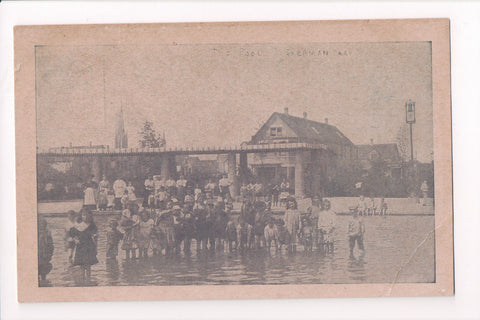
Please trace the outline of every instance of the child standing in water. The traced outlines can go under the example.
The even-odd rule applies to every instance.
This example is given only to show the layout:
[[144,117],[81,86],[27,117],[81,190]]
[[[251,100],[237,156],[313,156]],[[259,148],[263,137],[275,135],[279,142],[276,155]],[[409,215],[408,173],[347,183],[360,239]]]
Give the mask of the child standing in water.
[[71,210],[67,212],[67,215],[68,219],[65,226],[65,248],[68,253],[68,259],[71,264],[73,261],[73,253],[75,246],[75,241],[70,231],[75,226],[76,222],[76,215],[75,211]]
[[267,249],[270,253],[271,243],[273,240],[275,248],[276,252],[278,249],[278,237],[279,237],[277,228],[275,224],[274,223],[273,219],[270,219],[267,225],[264,229],[264,235]]
[[239,247],[238,246],[237,237],[236,227],[234,221],[232,221],[230,220],[227,224],[225,232],[226,234],[226,240],[227,238],[229,252],[232,252],[233,246],[233,242],[235,242],[235,248]]
[[139,223],[138,242],[139,254],[139,258],[148,258],[148,250],[150,246],[150,242],[153,226],[154,228],[154,221],[150,217],[149,213],[143,208],[138,212],[141,217],[141,221]]
[[135,256],[136,242],[134,236],[134,222],[131,218],[131,213],[129,209],[125,209],[122,213],[122,216],[120,224],[124,231],[124,236],[122,245],[122,249],[124,250],[126,255],[126,259],[130,259],[130,258],[134,259],[137,257]]
[[50,232],[47,228],[47,223],[45,219],[41,218],[38,221],[38,275],[40,280],[44,281],[46,280],[46,276],[52,269],[52,265],[50,261],[53,255],[54,250],[54,246],[52,237]]
[[107,251],[106,255],[107,259],[116,259],[116,258],[118,254],[118,245],[121,239],[123,239],[123,234],[117,229],[118,225],[118,224],[117,220],[112,220],[109,224],[110,229],[108,230],[107,235]]
[[365,230],[365,226],[362,219],[358,217],[358,213],[359,212],[355,211],[348,225],[348,233],[350,253],[350,258],[355,258],[353,253],[356,242],[358,245],[358,247],[361,252],[361,256],[365,255],[364,254],[364,242],[363,242]]

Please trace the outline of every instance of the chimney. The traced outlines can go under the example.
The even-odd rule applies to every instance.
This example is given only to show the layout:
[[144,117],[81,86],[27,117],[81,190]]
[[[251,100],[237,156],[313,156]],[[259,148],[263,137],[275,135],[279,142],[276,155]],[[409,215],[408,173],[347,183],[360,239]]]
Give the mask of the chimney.
[[325,124],[328,124],[328,118],[325,118]]
[[285,108],[284,109],[284,114],[288,115],[288,107],[287,107]]
[[72,142],[70,142],[69,145],[70,148],[72,148]]
[[90,143],[90,147],[92,147],[92,141],[90,141],[89,145]]
[[307,112],[303,112],[303,118],[306,119],[307,119]]
[[374,140],[372,137],[370,140],[370,144],[373,145],[374,144]]

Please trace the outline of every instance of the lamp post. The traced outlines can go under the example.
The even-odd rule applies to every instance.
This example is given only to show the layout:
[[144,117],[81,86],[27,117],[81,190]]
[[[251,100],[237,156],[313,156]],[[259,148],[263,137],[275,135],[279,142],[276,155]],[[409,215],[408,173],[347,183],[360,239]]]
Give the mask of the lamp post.
[[416,122],[415,113],[415,102],[414,102],[409,99],[405,104],[406,116],[406,123],[409,124],[410,128],[410,138],[411,156],[411,160],[413,163],[413,131],[412,124]]

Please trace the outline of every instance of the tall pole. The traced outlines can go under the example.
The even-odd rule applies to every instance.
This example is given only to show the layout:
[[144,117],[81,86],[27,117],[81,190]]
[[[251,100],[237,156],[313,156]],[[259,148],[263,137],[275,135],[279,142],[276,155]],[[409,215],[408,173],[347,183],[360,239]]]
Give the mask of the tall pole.
[[413,163],[414,158],[413,153],[413,136],[412,123],[409,123],[410,127],[410,138],[411,154],[411,160]]
[[416,122],[415,113],[415,102],[414,102],[409,99],[405,104],[406,117],[406,121],[410,126],[410,136],[411,156],[411,162],[413,163],[414,158],[413,149],[413,133],[412,124]]

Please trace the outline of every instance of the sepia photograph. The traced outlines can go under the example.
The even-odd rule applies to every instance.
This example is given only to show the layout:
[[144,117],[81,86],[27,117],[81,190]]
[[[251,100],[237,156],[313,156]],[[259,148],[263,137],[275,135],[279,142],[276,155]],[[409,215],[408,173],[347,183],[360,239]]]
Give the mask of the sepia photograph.
[[438,170],[435,155],[439,147],[434,137],[434,90],[432,41],[317,41],[208,41],[110,41],[100,38],[96,42],[35,43],[33,51],[35,169],[36,197],[35,230],[37,287],[113,287],[266,286],[354,284],[436,284],[437,278]]

